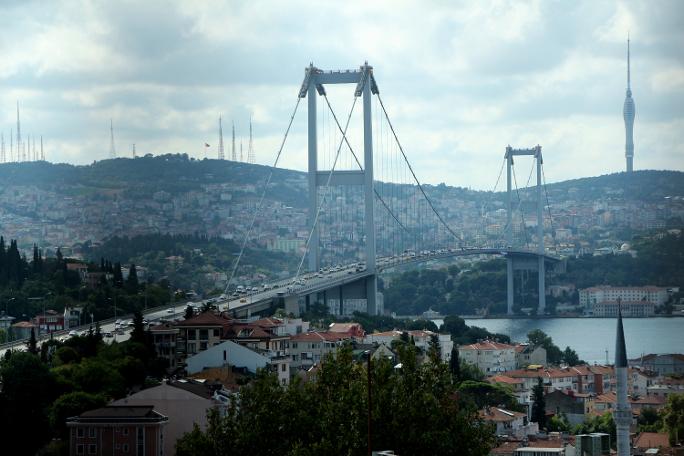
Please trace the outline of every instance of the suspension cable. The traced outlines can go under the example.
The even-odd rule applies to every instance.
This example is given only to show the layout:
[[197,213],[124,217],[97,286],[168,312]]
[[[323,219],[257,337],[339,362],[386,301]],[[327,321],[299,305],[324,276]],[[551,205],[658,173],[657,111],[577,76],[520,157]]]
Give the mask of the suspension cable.
[[551,212],[546,180],[545,175],[543,162],[541,168],[542,172],[543,186],[545,194],[547,205],[547,211],[549,215],[550,224],[552,237],[554,244],[555,249],[556,247],[556,252],[558,252],[558,248],[556,236],[554,227],[553,218]]
[[[305,250],[300,260],[294,280],[296,281],[299,277],[304,260],[309,250],[309,248],[312,237],[317,225],[321,210],[326,200],[326,192],[324,191],[320,202],[316,211],[312,226],[305,245]],[[345,141],[344,140],[358,97],[354,97],[354,101],[351,108],[342,134],[343,138],[341,139],[331,168],[327,178],[325,189],[329,188],[332,177],[343,145]],[[337,120],[334,111],[330,111],[337,122]],[[327,101],[327,96],[324,95],[326,99]]]
[[281,155],[300,103],[301,99],[298,96],[296,104],[292,113],[282,141],[279,148],[273,165],[265,182],[261,196],[257,205],[255,208],[249,227],[242,244],[238,257],[235,262],[228,281],[224,290],[224,294],[226,295],[231,284],[243,255],[255,223],[258,214],[264,201],[267,190]]
[[[523,226],[523,231],[525,238],[525,243],[526,247],[529,247],[529,241],[526,229],[526,224],[524,216],[524,211],[521,207],[521,199],[517,182],[517,179],[515,171],[515,166],[511,166],[512,170],[517,198],[518,198],[518,210],[520,213]],[[511,228],[513,227],[508,227]]]
[[[493,194],[495,193],[501,178],[504,167],[506,163],[506,159],[504,158],[501,165],[495,184],[491,192]],[[482,209],[483,212],[482,215],[483,235],[485,235],[486,227],[485,225],[487,208],[488,204],[486,199]]]
[[[342,132],[342,141],[347,145],[359,168],[359,169],[363,171],[363,168],[357,156],[347,138],[345,132],[342,131],[342,128],[334,112],[328,99],[326,94],[323,94],[324,98],[336,124],[340,132]],[[402,224],[389,207],[385,201],[375,187],[375,185],[373,185],[374,194],[376,195],[383,205],[389,212],[397,223],[401,226],[401,228],[408,232],[407,228]]]
[[462,242],[458,236],[449,226],[444,220],[441,215],[436,209],[430,199],[427,195],[422,185],[418,179],[409,161],[399,140],[381,97],[378,92],[377,96],[387,121],[395,140],[412,176],[429,205],[432,210],[441,222],[453,237],[459,241],[459,246],[462,247]]

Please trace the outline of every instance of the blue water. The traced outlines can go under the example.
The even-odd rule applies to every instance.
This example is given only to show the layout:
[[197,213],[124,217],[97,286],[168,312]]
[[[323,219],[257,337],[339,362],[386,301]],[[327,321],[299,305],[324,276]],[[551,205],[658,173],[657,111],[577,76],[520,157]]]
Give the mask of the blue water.
[[[616,325],[616,320],[607,318],[559,318],[555,319],[466,319],[466,325],[484,327],[490,332],[506,334],[514,341],[525,342],[528,331],[539,328],[552,338],[554,343],[563,349],[568,345],[577,352],[580,358],[590,363],[606,363],[606,350],[608,354],[608,361],[612,364],[614,357]],[[635,358],[647,353],[684,353],[684,318],[627,318],[623,320],[628,358]],[[439,327],[441,320],[434,321]]]

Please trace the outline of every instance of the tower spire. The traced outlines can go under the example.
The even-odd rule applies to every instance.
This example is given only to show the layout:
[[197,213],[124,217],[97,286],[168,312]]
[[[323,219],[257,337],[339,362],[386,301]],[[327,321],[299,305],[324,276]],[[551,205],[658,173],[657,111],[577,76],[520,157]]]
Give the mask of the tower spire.
[[626,353],[625,340],[622,320],[620,299],[618,297],[618,312],[616,338],[615,367],[617,383],[617,403],[613,415],[616,424],[617,450],[618,456],[630,456],[630,442],[629,438],[630,426],[632,419],[632,415],[627,393],[628,383],[627,373],[628,365]]
[[631,91],[631,87],[630,60],[630,42],[629,33],[628,31],[627,48],[627,89]]
[[223,141],[222,124],[222,119],[220,115],[219,118],[219,140],[218,155],[218,159],[220,160],[224,160],[224,145]]

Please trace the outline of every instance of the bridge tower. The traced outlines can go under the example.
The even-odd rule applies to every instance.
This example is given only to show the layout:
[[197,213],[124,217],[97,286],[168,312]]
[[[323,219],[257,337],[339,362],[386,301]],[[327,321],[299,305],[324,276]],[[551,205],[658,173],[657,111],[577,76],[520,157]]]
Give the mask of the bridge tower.
[[507,309],[508,315],[513,315],[514,293],[514,269],[538,270],[538,315],[543,315],[545,311],[545,262],[544,257],[545,253],[543,227],[542,168],[543,161],[541,147],[537,146],[529,149],[514,149],[510,146],[506,147],[505,155],[507,170],[507,198],[506,203],[507,209],[506,240],[508,249],[513,248],[512,203],[511,191],[512,187],[511,176],[514,156],[533,156],[536,162],[537,236],[538,240],[537,253],[538,260],[536,266],[524,261],[516,261],[515,256],[510,253],[507,256]]
[[[367,310],[368,314],[376,314],[377,279],[376,272],[376,254],[374,214],[373,165],[372,118],[371,113],[371,95],[379,92],[373,76],[373,67],[366,63],[357,70],[352,70],[333,72],[325,72],[317,68],[312,63],[305,71],[305,77],[299,92],[300,99],[308,96],[308,177],[309,199],[309,225],[313,230],[310,242],[308,263],[310,271],[318,271],[320,267],[319,227],[313,225],[318,206],[318,187],[325,186],[329,176],[331,185],[344,186],[361,185],[364,189],[365,249],[366,267],[369,274],[366,278],[366,288]],[[338,171],[324,170],[318,168],[317,105],[316,95],[325,95],[325,84],[355,84],[355,97],[363,96],[364,157],[362,170],[344,170]]]

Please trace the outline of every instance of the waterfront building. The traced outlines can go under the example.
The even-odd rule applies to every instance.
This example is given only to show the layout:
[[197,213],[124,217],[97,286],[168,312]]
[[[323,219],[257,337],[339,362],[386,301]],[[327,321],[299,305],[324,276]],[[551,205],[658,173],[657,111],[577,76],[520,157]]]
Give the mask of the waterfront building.
[[660,376],[664,376],[672,374],[684,374],[684,354],[672,354],[647,354],[635,359],[629,360],[629,365],[641,367],[643,369],[657,373]]
[[541,346],[534,346],[527,343],[522,343],[514,345],[516,360],[516,369],[526,368],[526,367],[531,365],[546,366],[547,362],[547,353],[545,348]]
[[414,341],[416,347],[422,350],[426,353],[429,350],[431,338],[437,336],[440,348],[440,356],[443,362],[448,362],[450,359],[453,342],[450,334],[440,334],[427,330],[412,330],[408,331],[392,330],[393,331],[378,332],[366,335],[363,341],[366,345],[376,343],[391,346],[392,340],[399,340],[404,332]]
[[637,317],[635,318],[651,317],[655,315],[655,304],[648,301],[625,301],[621,302],[617,301],[600,301],[591,305],[591,315],[595,317],[616,317],[618,314],[618,309],[619,307],[624,317]]
[[591,305],[601,302],[616,302],[620,299],[623,303],[630,302],[646,301],[652,303],[657,307],[663,305],[669,298],[670,293],[678,291],[677,287],[657,287],[653,286],[635,287],[615,287],[604,285],[579,290],[579,304],[587,311],[591,310]]

